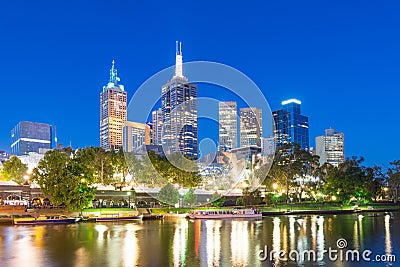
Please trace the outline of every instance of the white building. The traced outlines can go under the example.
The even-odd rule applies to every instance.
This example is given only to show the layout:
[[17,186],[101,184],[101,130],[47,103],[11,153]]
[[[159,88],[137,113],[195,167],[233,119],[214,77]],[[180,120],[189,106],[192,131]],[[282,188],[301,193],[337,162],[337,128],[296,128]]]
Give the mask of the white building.
[[332,165],[337,167],[340,163],[344,162],[345,155],[344,154],[344,132],[337,132],[331,128],[325,130],[325,135],[316,137],[316,153],[320,158],[320,164],[328,163]]
[[238,148],[237,127],[237,102],[220,102],[219,105],[219,146],[222,151],[226,151],[232,149]]

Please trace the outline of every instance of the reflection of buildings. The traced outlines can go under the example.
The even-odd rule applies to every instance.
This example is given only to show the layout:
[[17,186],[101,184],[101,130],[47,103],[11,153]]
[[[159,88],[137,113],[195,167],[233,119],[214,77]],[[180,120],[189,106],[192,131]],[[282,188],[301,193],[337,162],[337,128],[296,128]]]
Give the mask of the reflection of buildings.
[[344,162],[344,132],[337,132],[331,128],[325,130],[325,135],[316,137],[316,153],[320,158],[320,164],[328,163],[334,166],[338,167],[339,164]]
[[258,108],[254,107],[247,108],[241,108],[240,111],[240,147],[257,146],[261,147],[262,127],[262,110]]
[[308,117],[301,114],[301,101],[294,99],[290,99],[282,102],[282,109],[273,112],[273,117],[275,125],[275,131],[274,136],[276,140],[276,146],[279,147],[285,144],[290,143],[295,143],[299,144],[301,148],[308,151],[309,149],[309,134]]
[[120,79],[117,75],[117,70],[114,66],[114,60],[110,71],[110,78],[108,84],[104,86],[102,91],[100,94],[100,145],[104,150],[117,149],[121,149],[123,145],[123,128],[127,118],[127,93],[124,89],[123,85],[119,84]]
[[48,124],[33,122],[21,121],[12,129],[11,134],[12,143],[11,146],[11,154],[19,156],[28,154],[30,152],[34,152],[38,153],[44,150],[48,150],[52,148],[52,127]]
[[125,152],[131,152],[144,144],[149,145],[150,143],[150,127],[146,124],[128,121],[127,121],[123,129],[123,148]]
[[236,102],[219,102],[219,142],[220,150],[224,150],[223,151],[232,149],[237,148],[237,106]]
[[175,74],[162,88],[162,105],[163,127],[163,145],[170,150],[164,152],[168,154],[179,152],[188,157],[196,160],[198,156],[198,137],[197,102],[197,85],[188,82],[188,79],[183,75],[181,42],[178,47],[178,43],[177,41]]

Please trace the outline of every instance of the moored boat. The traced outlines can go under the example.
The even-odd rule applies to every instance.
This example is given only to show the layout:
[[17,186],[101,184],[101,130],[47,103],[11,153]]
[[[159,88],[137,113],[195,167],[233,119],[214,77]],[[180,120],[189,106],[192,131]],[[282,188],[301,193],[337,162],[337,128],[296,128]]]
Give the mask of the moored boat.
[[246,218],[260,219],[262,218],[262,214],[260,210],[251,208],[253,209],[243,209],[221,210],[195,210],[190,212],[187,217],[191,219],[215,219]]
[[41,215],[38,217],[32,217],[14,218],[12,222],[16,225],[28,225],[47,224],[69,224],[79,222],[80,218],[67,217],[66,215]]
[[143,215],[138,215],[119,213],[103,213],[99,216],[101,217],[96,217],[95,220],[97,222],[103,222],[120,221],[124,221],[141,220],[143,217]]

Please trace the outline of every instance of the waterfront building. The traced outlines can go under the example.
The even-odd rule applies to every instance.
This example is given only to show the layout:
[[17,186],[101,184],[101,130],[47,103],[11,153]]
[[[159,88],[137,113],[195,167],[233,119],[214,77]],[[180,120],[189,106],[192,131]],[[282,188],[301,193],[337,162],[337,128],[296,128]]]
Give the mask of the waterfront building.
[[324,163],[328,163],[334,166],[338,167],[340,163],[343,163],[345,158],[344,149],[344,132],[337,132],[331,128],[325,130],[325,135],[316,137],[316,153],[320,158],[320,165],[323,165]]
[[276,146],[279,147],[289,143],[296,143],[300,145],[301,149],[309,151],[309,122],[308,117],[301,114],[301,101],[295,99],[291,99],[282,102],[282,109],[273,112],[273,117],[275,125],[274,138],[275,138]]
[[122,148],[123,144],[123,128],[127,118],[127,93],[124,89],[123,85],[119,83],[120,79],[117,75],[117,70],[115,67],[115,62],[113,59],[110,74],[109,82],[104,86],[102,91],[100,94],[100,146],[106,150],[116,149],[117,150]]
[[219,102],[219,149],[222,151],[228,151],[231,149],[237,148],[238,146],[237,141],[238,143],[237,132],[237,103],[232,101],[230,102]]
[[142,123],[127,121],[123,129],[123,148],[125,152],[131,152],[143,145],[143,144],[148,145],[150,144],[150,129],[149,125]]
[[162,111],[163,110],[159,109],[152,112],[152,142],[150,142],[154,145],[162,145],[163,127],[162,121],[163,121]]
[[32,122],[24,121],[20,121],[11,131],[11,154],[16,156],[25,155],[30,152],[34,152],[38,153],[44,149],[47,150],[52,148],[52,129],[51,125],[43,123]]
[[175,72],[173,76],[166,84],[162,86],[162,121],[163,125],[162,142],[166,154],[170,154],[180,152],[185,156],[194,159],[198,159],[198,144],[197,91],[197,85],[189,82],[187,78],[183,75],[182,56],[182,48],[181,43],[176,42],[176,57]]
[[256,146],[261,147],[262,127],[262,110],[258,108],[254,107],[247,108],[241,108],[240,111],[240,147]]

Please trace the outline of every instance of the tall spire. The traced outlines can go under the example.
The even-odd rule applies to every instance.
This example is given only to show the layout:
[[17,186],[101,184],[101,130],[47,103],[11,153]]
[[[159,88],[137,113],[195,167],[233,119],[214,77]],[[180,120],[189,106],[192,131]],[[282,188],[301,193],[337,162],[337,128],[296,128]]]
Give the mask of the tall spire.
[[110,77],[109,82],[117,83],[117,69],[115,67],[115,60],[112,61],[112,66],[110,70]]
[[182,42],[180,42],[176,41],[176,56],[175,73],[174,77],[184,77],[183,75],[182,58]]

